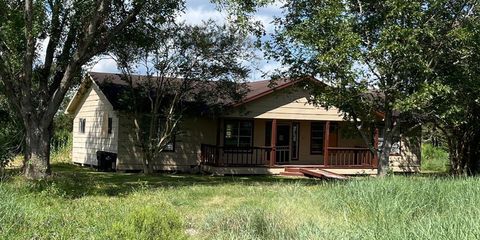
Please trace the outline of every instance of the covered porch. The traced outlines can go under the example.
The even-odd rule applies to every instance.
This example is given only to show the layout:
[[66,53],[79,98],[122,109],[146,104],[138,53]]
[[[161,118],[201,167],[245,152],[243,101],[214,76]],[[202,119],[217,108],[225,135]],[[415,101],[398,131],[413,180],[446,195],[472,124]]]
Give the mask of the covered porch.
[[[201,164],[206,166],[239,168],[244,167],[267,167],[271,168],[288,167],[309,167],[346,169],[350,168],[359,169],[370,169],[377,168],[378,158],[370,149],[366,147],[361,138],[348,128],[346,122],[325,120],[326,121],[280,119],[258,119],[222,118],[217,121],[217,135],[216,144],[201,144]],[[378,146],[378,129],[372,133],[373,142]]]

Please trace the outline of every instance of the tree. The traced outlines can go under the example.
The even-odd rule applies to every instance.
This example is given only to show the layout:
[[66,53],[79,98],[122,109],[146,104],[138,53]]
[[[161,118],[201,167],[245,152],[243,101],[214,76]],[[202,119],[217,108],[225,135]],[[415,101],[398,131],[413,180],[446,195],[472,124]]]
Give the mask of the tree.
[[163,22],[173,17],[183,5],[183,1],[171,0],[150,0],[116,1],[103,0],[87,1],[72,1],[56,0],[38,1],[28,0],[22,1],[0,0],[0,82],[5,93],[9,104],[13,108],[17,118],[21,120],[25,130],[25,160],[24,172],[26,177],[32,179],[45,178],[50,172],[50,166],[49,162],[51,130],[53,119],[65,95],[72,85],[79,79],[84,65],[89,63],[93,58],[107,52],[111,43],[125,31],[151,23]]
[[[417,128],[420,122],[413,118],[413,113],[401,105],[420,89],[423,85],[435,78],[434,70],[444,45],[441,39],[445,29],[452,26],[458,17],[457,13],[464,2],[455,2],[443,0],[417,1],[402,1],[398,0],[376,1],[363,0],[339,1],[332,0],[322,1],[301,0],[289,2],[284,5],[285,17],[276,20],[277,32],[267,46],[271,57],[288,66],[288,71],[278,73],[293,76],[309,76],[318,77],[330,86],[314,90],[315,94],[314,102],[325,107],[336,106],[343,112],[345,118],[355,123],[368,146],[373,150],[373,143],[368,135],[376,121],[382,132],[383,143],[378,150],[379,158],[378,175],[383,176],[388,173],[389,157],[392,145],[403,129],[407,133]],[[442,23],[446,28],[437,29]]]
[[[116,47],[114,53],[123,78],[129,84],[129,90],[125,91],[129,112],[133,112],[133,124],[135,131],[135,143],[142,152],[142,160],[145,174],[153,172],[153,165],[159,161],[161,153],[175,141],[175,136],[181,134],[180,124],[185,114],[214,114],[211,109],[220,108],[227,103],[227,99],[239,99],[245,91],[242,82],[248,75],[249,71],[242,63],[253,56],[247,36],[235,28],[227,26],[218,26],[212,21],[208,21],[199,26],[191,26],[180,23],[165,23],[152,29],[145,34],[145,41],[136,42],[140,45],[129,48],[120,42]],[[135,75],[135,68],[140,65],[145,69],[146,75]]]
[[480,88],[480,40],[480,27],[478,5],[480,1],[460,1],[443,8],[442,21],[431,22],[432,27],[439,33],[437,41],[441,42],[441,47],[438,52],[435,63],[432,68],[433,75],[431,79],[423,84],[419,90],[400,105],[414,113],[415,117],[420,121],[431,124],[442,133],[442,137],[449,152],[452,174],[477,174],[480,169],[480,131],[480,99],[478,95]]

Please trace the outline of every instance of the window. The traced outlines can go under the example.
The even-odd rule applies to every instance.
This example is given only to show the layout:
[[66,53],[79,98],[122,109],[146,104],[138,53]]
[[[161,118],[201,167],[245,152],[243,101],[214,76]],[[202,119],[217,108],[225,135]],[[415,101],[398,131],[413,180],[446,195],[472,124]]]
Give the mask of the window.
[[79,132],[81,133],[85,133],[86,121],[86,119],[82,118],[80,118],[79,121]]
[[324,125],[325,126],[323,122],[312,122],[311,125],[310,147],[310,149],[311,154],[322,154],[323,152]]
[[299,124],[298,122],[294,122],[293,124],[292,122],[292,144],[291,148],[292,152],[292,160],[298,160],[299,156]]
[[229,121],[225,121],[224,140],[224,145],[232,147],[252,147],[253,131],[253,125],[252,121],[231,120]]
[[102,134],[104,137],[108,137],[111,133],[112,135],[113,127],[113,121],[112,117],[109,116],[108,112],[105,112],[102,116],[102,129],[101,127]]
[[175,150],[175,136],[173,133],[172,136],[170,138],[170,143],[169,141],[165,147],[164,147],[163,151],[166,152],[174,152]]
[[108,119],[108,132],[107,130],[108,134],[112,134],[113,120],[110,116]]
[[393,155],[400,155],[401,153],[401,141],[397,141],[392,144],[392,145],[390,154]]

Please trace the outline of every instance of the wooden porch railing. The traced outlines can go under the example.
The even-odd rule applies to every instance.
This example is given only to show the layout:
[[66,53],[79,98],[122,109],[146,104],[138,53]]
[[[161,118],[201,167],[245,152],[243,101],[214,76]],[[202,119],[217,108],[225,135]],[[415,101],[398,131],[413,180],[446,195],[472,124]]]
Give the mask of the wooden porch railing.
[[377,160],[375,155],[371,153],[370,148],[360,148],[338,147],[328,147],[328,162],[323,164],[329,167],[377,167]]
[[290,151],[290,147],[288,146],[277,146],[275,147],[276,157],[276,164],[286,164],[290,162],[291,160]]
[[232,147],[220,146],[205,144],[201,144],[201,160],[202,164],[217,166],[265,166],[269,164],[269,156],[272,150],[272,147]]
[[[292,163],[290,157],[290,150],[288,146],[279,146],[275,147],[275,151],[272,151],[273,147],[229,147],[206,144],[201,144],[201,163],[207,165],[228,167],[229,166],[249,167],[258,166],[272,166],[270,161],[272,153],[275,152],[276,156],[274,164],[277,165],[288,164]],[[376,168],[378,162],[376,156],[367,148],[335,147],[329,147],[327,152],[328,156],[327,161],[324,160],[323,164],[325,167],[348,168],[364,168],[369,167]],[[322,165],[320,161],[318,165]]]

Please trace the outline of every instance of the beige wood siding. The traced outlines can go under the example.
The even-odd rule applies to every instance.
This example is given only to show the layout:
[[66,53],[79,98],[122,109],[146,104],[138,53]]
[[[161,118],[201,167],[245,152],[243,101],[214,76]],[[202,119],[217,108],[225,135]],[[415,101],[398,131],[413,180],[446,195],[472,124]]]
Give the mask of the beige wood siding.
[[[184,171],[195,171],[194,167],[200,164],[201,144],[216,144],[217,128],[217,121],[213,119],[198,117],[186,117],[180,125],[180,134],[176,135],[175,152],[163,152],[161,158],[155,162],[155,168],[161,170],[174,169],[181,169]],[[141,150],[135,144],[135,140],[133,120],[130,114],[124,113],[120,114],[119,148],[119,152],[117,168],[120,170],[142,170]]]
[[[92,85],[85,95],[74,116],[73,129],[73,141],[72,158],[73,162],[82,164],[93,165],[97,165],[96,152],[101,151],[117,152],[118,132],[118,118],[112,106],[94,83]],[[85,133],[80,133],[79,124],[79,119],[82,118],[86,120]],[[112,134],[107,133],[108,117],[112,117]]]
[[[312,121],[296,120],[277,120],[277,125],[284,124],[290,125],[290,130],[293,122],[299,123],[300,132],[299,137],[299,159],[291,161],[292,164],[310,164],[319,165],[323,164],[323,154],[312,154],[310,150],[311,132],[311,125]],[[402,142],[401,153],[399,156],[390,156],[390,165],[393,167],[406,167],[404,168],[419,166],[420,153],[419,151],[420,145],[412,140],[409,144],[405,137]],[[359,133],[350,127],[347,122],[337,122],[333,121],[331,124],[338,124],[338,131],[336,147],[357,147],[364,148],[367,146],[359,134]],[[260,147],[265,145],[265,131],[266,123],[272,120],[264,119],[253,119],[253,146]],[[221,145],[224,145],[224,122],[221,121],[220,140]],[[413,137],[408,138],[413,140]]]
[[238,107],[233,110],[224,116],[225,117],[255,118],[260,119],[277,119],[300,120],[319,120],[342,121],[342,117],[336,108],[326,109],[322,107],[317,107],[311,104],[307,100],[310,96],[307,90],[301,89],[297,87],[293,87],[291,88],[283,89]]
[[409,172],[414,170],[420,166],[421,156],[421,128],[412,133],[408,136],[402,136],[400,146],[400,155],[394,155],[390,156],[390,166]]
[[[299,159],[291,162],[297,164],[323,164],[323,155],[319,154],[310,154],[310,136],[311,134],[310,129],[312,121],[296,120],[278,120],[277,125],[285,124],[290,126],[291,131],[291,124],[295,122],[299,123]],[[253,127],[253,146],[260,147],[265,145],[265,141],[266,123],[272,120],[264,119],[253,119],[254,126]],[[358,135],[354,134],[341,134],[339,133],[337,146],[346,147],[361,147],[365,145],[362,140]],[[224,124],[222,120],[221,127],[221,135],[220,139],[221,145],[224,145]],[[343,127],[344,123],[338,123]]]

